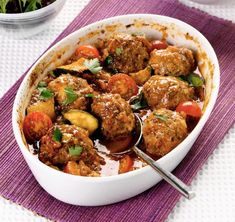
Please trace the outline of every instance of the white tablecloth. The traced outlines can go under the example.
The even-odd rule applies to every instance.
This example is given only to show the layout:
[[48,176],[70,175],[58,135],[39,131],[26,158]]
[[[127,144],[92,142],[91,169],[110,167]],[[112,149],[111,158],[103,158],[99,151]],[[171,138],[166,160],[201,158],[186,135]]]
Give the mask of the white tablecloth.
[[[235,222],[235,130],[235,126],[230,130],[206,163],[198,173],[192,184],[192,188],[196,191],[197,195],[195,199],[189,201],[183,198],[179,202],[174,209],[167,220],[169,222],[187,222],[192,221],[209,222]],[[20,76],[50,44],[57,36],[85,6],[89,0],[67,0],[65,7],[56,19],[54,20],[49,29],[31,38],[22,40],[15,40],[0,36],[0,98],[7,91]],[[44,222],[49,220],[34,214],[34,213],[1,197],[0,197],[0,222],[13,222],[18,221],[22,222],[31,221]],[[186,4],[198,8],[216,16],[231,20],[235,23],[235,0],[224,0],[215,5],[202,5],[185,0],[180,1]]]

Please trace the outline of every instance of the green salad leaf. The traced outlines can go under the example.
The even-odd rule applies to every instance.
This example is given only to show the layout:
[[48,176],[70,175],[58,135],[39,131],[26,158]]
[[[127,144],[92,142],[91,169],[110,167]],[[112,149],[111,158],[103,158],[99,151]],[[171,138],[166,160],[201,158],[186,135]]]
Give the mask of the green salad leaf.
[[0,0],[0,13],[6,13],[6,7],[7,5],[10,1],[11,0]]

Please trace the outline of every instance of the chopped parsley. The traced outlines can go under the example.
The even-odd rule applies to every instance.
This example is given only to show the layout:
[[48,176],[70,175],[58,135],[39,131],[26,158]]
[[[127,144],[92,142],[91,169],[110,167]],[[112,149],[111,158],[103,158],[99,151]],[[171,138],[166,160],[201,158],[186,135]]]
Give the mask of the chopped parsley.
[[100,65],[100,63],[98,59],[96,58],[94,59],[89,59],[91,60],[86,59],[84,62],[84,65],[88,68],[91,73],[96,74],[103,69],[102,68]]
[[43,100],[47,100],[53,97],[54,95],[54,93],[50,90],[47,88],[46,89],[47,83],[42,81],[42,82],[39,83],[37,87],[38,91],[39,89],[40,96],[39,94],[39,99]]
[[130,101],[131,107],[133,110],[134,111],[135,111],[146,108],[147,107],[148,107],[147,101],[146,100],[143,95],[143,93],[141,93],[135,97]]
[[115,52],[117,56],[120,56],[122,54],[123,50],[123,48],[119,48],[119,47],[115,49]]
[[52,139],[57,142],[60,142],[62,138],[62,134],[59,128],[55,128],[53,132],[53,136]]
[[104,61],[104,64],[107,66],[112,64],[113,62],[113,57],[110,55],[106,57]]
[[155,113],[153,114],[159,119],[163,121],[166,121],[167,119],[167,117],[163,115]]
[[90,93],[92,94],[85,94],[85,97],[88,98],[93,98],[94,96],[94,94]]
[[84,148],[80,146],[76,146],[76,144],[74,147],[70,147],[69,150],[69,155],[74,156],[78,156],[82,153],[83,149]]
[[71,87],[67,86],[69,87],[65,87],[64,92],[66,93],[66,97],[67,97],[63,104],[66,105],[67,105],[75,101],[78,97],[78,96]]

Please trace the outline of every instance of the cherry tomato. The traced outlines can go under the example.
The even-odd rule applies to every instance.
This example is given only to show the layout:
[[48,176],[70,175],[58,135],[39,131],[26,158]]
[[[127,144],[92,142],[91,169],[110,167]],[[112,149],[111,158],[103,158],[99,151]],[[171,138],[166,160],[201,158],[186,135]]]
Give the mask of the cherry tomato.
[[150,43],[152,43],[152,50],[157,49],[158,50],[162,49],[166,49],[168,46],[168,44],[166,42],[158,40],[154,40]]
[[201,109],[197,103],[192,101],[184,101],[186,102],[182,102],[177,106],[176,111],[179,112],[183,112],[190,116],[196,117],[200,117],[202,116],[202,112]]
[[79,57],[84,57],[88,59],[97,58],[99,57],[99,52],[96,47],[95,47],[91,45],[81,45],[83,46],[79,46],[76,50],[76,55]]
[[80,170],[78,164],[74,161],[69,161],[66,165],[63,171],[66,173],[76,175],[80,175]]
[[132,136],[126,136],[128,137],[117,139],[119,140],[110,141],[106,141],[104,144],[111,153],[116,153],[121,152],[127,149],[128,149],[129,145],[130,145],[132,140]]
[[128,155],[126,155],[121,159],[119,161],[119,165],[120,163],[119,168],[119,174],[128,172],[129,171],[133,169],[133,162],[132,158]]
[[42,112],[30,112],[25,118],[23,122],[23,131],[27,142],[31,143],[34,141],[40,140],[42,136],[44,136],[47,132],[52,126],[52,122],[49,116],[46,114]]
[[107,87],[109,92],[113,93],[117,93],[121,95],[121,97],[125,99],[125,100],[129,100],[130,98],[138,93],[138,88],[135,81],[129,76],[126,74],[114,74],[110,79]]

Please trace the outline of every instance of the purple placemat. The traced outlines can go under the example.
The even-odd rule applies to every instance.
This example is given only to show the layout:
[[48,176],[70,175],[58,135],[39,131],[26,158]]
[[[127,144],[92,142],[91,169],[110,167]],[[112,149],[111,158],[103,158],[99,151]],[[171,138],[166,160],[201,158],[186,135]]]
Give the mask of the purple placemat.
[[[186,157],[177,168],[174,173],[185,182],[190,183],[198,171],[222,139],[235,120],[235,102],[234,98],[235,94],[235,25],[230,22],[213,17],[197,10],[186,7],[176,1],[170,0],[161,0],[157,1],[143,0],[125,0],[125,4],[120,0],[92,0],[80,14],[66,29],[56,40],[54,43],[70,33],[87,24],[104,18],[122,14],[135,13],[150,13],[170,16],[184,21],[190,24],[199,30],[208,38],[215,50],[220,61],[221,73],[221,83],[219,96],[214,110],[203,131]],[[136,197],[120,203],[102,207],[81,207],[65,204],[55,199],[45,192],[37,183],[26,164],[14,139],[11,122],[11,114],[14,97],[22,79],[21,77],[16,83],[5,95],[0,101],[0,195],[17,203],[47,218],[58,221],[164,221],[181,196],[178,193],[163,181],[153,188]]]

